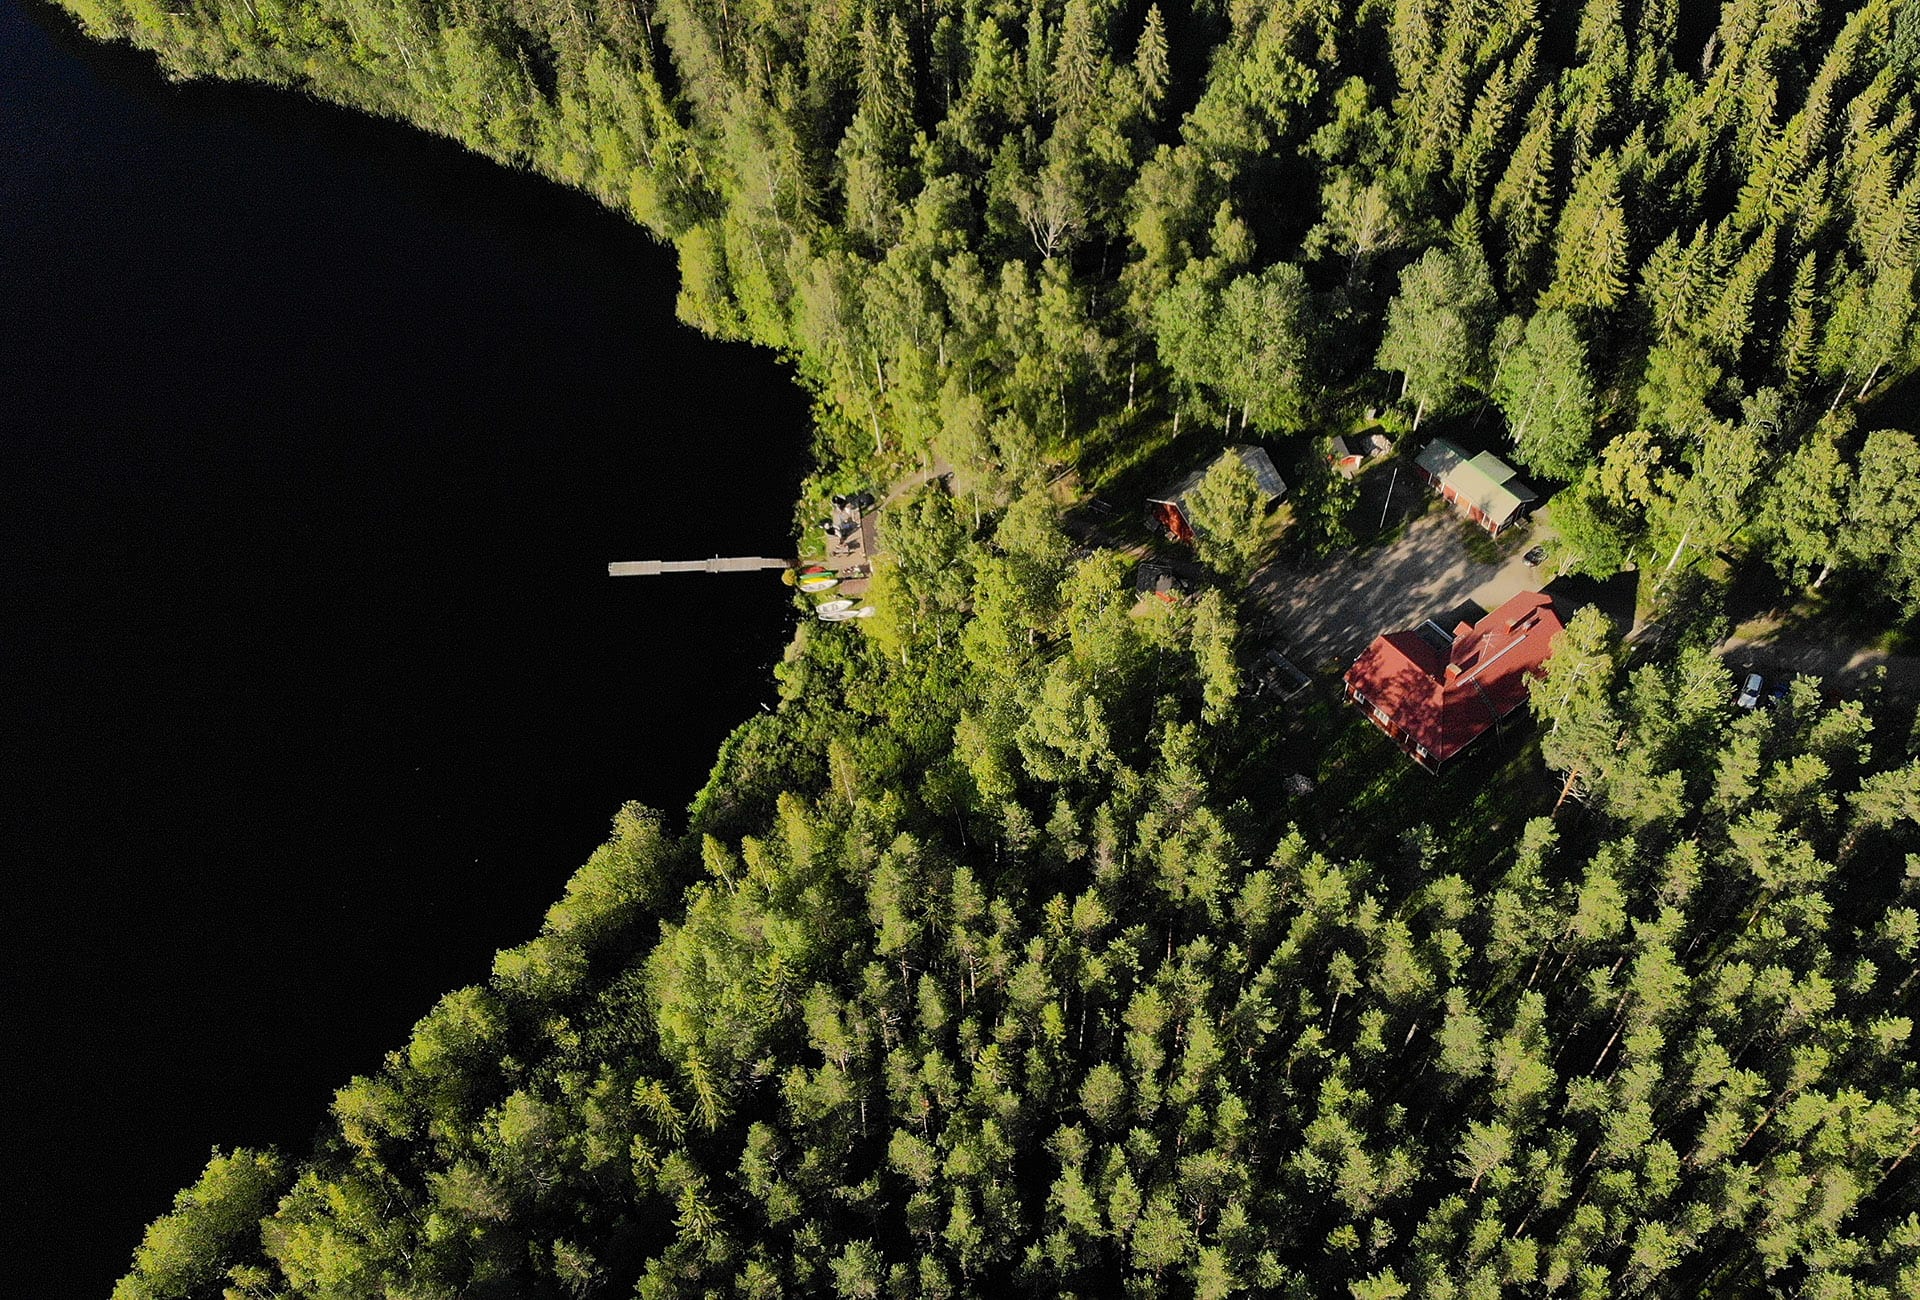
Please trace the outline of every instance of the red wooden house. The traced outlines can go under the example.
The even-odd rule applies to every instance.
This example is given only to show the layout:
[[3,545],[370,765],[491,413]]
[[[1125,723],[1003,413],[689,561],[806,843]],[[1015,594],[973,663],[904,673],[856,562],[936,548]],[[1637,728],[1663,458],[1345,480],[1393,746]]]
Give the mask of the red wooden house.
[[1487,451],[1469,459],[1459,447],[1443,439],[1436,439],[1416,457],[1415,468],[1444,499],[1466,513],[1496,538],[1501,531],[1522,518],[1538,499],[1537,492],[1517,477],[1514,469]]
[[1526,703],[1528,679],[1539,676],[1563,625],[1550,597],[1538,592],[1521,592],[1475,624],[1459,623],[1450,633],[1430,620],[1418,628],[1379,635],[1345,675],[1345,695],[1424,768],[1436,770]]

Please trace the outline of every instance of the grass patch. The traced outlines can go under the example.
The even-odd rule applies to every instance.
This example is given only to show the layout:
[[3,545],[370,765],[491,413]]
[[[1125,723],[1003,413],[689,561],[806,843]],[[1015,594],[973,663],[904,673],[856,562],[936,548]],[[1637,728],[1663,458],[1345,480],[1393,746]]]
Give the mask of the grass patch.
[[1463,547],[1474,562],[1484,565],[1495,565],[1501,561],[1502,556],[1496,541],[1470,519],[1462,519],[1458,527]]
[[1490,535],[1470,518],[1463,518],[1460,522],[1462,546],[1476,563],[1488,566],[1500,565],[1526,547],[1531,540],[1533,531],[1531,521],[1506,529],[1496,538]]
[[1286,814],[1332,855],[1390,866],[1409,860],[1409,844],[1419,837],[1421,827],[1441,835],[1434,843],[1462,862],[1495,862],[1516,839],[1527,819],[1549,812],[1559,785],[1541,761],[1535,728],[1525,712],[1514,715],[1500,734],[1489,735],[1434,774],[1420,767],[1353,707],[1340,700],[1337,682],[1317,681],[1311,702],[1303,697],[1274,753],[1267,756],[1269,780],[1280,780],[1286,772],[1305,772],[1317,781],[1313,794],[1291,801]]
[[1908,617],[1872,583],[1870,576],[1847,581],[1849,575],[1837,577],[1818,591],[1808,588],[1776,592],[1772,608],[1763,608],[1738,624],[1733,635],[1756,642],[1824,642],[1869,648],[1896,655],[1920,655],[1920,622]]
[[1354,550],[1361,552],[1387,548],[1404,539],[1410,527],[1413,518],[1404,518],[1371,537],[1364,539]]
[[1911,624],[1904,624],[1885,629],[1872,642],[1873,647],[1892,655],[1912,656],[1920,653],[1920,636]]

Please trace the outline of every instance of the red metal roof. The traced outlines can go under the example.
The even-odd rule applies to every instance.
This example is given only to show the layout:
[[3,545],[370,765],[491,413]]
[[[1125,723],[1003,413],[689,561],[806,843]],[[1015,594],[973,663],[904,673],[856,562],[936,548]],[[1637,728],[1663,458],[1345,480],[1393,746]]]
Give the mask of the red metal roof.
[[1550,656],[1552,640],[1563,628],[1548,596],[1537,592],[1522,592],[1469,628],[1463,623],[1448,652],[1413,630],[1379,635],[1345,675],[1348,689],[1386,717],[1388,730],[1420,746],[1436,765],[1455,754],[1527,700],[1527,678],[1536,675]]

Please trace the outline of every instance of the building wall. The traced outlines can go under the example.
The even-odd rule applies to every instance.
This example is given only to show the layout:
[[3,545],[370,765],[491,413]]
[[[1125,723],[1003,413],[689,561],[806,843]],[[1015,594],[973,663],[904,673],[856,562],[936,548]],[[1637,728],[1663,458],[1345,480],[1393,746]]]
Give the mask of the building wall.
[[[1435,481],[1429,475],[1429,481],[1434,483],[1443,499],[1451,505],[1464,511],[1472,520],[1496,538],[1506,525],[1496,523],[1490,515],[1472,503],[1463,500],[1451,486]],[[1516,512],[1515,519],[1520,516]]]

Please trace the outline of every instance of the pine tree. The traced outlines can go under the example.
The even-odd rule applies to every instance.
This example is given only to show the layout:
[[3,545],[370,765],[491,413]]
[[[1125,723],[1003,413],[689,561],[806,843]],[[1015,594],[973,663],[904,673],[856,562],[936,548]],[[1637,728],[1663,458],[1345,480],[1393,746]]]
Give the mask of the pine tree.
[[1820,333],[1817,311],[1817,285],[1819,273],[1817,254],[1809,251],[1797,264],[1786,297],[1787,317],[1780,348],[1782,373],[1790,390],[1797,392],[1814,375],[1817,362]]
[[1812,437],[1789,457],[1766,486],[1756,529],[1769,547],[1776,568],[1800,582],[1810,582],[1816,589],[1823,583],[1840,553],[1840,533],[1851,476],[1838,451],[1837,430],[1825,421]]
[[1453,178],[1467,193],[1475,195],[1483,193],[1495,159],[1500,156],[1508,125],[1515,115],[1519,99],[1532,77],[1537,58],[1537,45],[1531,36],[1520,54],[1499,64],[1483,85],[1476,100],[1454,159]]
[[1541,309],[1557,307],[1604,309],[1617,304],[1625,292],[1629,236],[1621,197],[1618,163],[1611,154],[1601,154],[1578,179],[1556,230],[1556,265],[1554,279],[1539,299]]
[[1533,284],[1541,254],[1553,225],[1552,202],[1556,168],[1557,104],[1550,86],[1537,95],[1529,111],[1525,129],[1490,199],[1489,213],[1503,230],[1506,249],[1504,282],[1508,293],[1517,295]]
[[1613,630],[1604,615],[1592,606],[1578,611],[1555,640],[1545,675],[1529,686],[1529,699],[1546,729],[1542,739],[1542,754],[1549,766],[1567,775],[1562,797],[1576,789],[1593,789],[1610,772],[1620,727],[1610,699],[1614,684]]
[[1164,20],[1157,4],[1150,4],[1145,15],[1141,33],[1136,44],[1133,67],[1141,92],[1150,108],[1155,112],[1167,93],[1170,77],[1169,50]]

